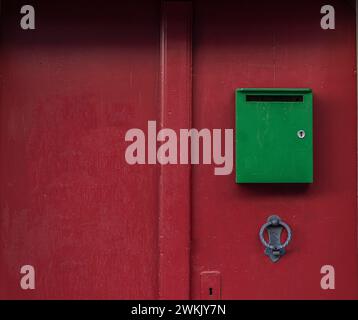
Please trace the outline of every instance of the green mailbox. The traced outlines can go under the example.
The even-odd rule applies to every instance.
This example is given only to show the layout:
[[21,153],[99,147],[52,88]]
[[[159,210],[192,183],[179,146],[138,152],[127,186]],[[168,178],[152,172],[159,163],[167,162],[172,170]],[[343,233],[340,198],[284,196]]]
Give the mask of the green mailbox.
[[236,90],[236,183],[313,183],[313,151],[312,106],[313,98],[311,89],[267,89],[241,88]]

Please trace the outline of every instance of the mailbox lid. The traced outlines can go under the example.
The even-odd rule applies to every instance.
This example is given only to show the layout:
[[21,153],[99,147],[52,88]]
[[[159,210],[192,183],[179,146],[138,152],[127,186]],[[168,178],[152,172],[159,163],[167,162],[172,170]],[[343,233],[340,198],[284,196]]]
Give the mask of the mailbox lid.
[[313,183],[313,152],[312,107],[313,103],[312,90],[308,88],[241,88],[236,90],[236,183]]

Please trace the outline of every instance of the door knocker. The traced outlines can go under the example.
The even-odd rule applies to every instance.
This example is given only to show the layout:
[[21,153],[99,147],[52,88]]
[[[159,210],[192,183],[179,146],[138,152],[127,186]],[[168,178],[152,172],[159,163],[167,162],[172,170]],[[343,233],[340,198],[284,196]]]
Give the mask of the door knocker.
[[[292,233],[290,227],[284,222],[283,222],[279,216],[274,215],[269,217],[266,223],[261,227],[259,235],[262,243],[265,247],[265,254],[270,258],[272,262],[277,262],[285,253],[285,249],[290,242],[292,238]],[[287,233],[287,238],[286,240],[282,245],[281,240],[281,234],[283,229],[286,229]],[[267,230],[269,239],[267,243],[264,237],[265,230]]]

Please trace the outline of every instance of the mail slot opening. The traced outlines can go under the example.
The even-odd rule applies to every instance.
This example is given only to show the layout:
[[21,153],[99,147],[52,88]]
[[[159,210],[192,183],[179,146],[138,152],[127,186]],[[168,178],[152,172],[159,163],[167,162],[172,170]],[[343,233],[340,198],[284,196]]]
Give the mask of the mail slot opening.
[[246,101],[255,102],[303,102],[303,95],[246,95]]

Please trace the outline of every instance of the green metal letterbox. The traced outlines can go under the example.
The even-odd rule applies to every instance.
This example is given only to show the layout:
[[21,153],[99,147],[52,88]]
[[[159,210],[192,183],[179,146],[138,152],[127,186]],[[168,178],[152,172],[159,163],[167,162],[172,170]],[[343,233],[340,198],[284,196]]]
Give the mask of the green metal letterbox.
[[312,93],[311,89],[266,89],[242,88],[236,90],[236,183],[313,183],[313,162]]

